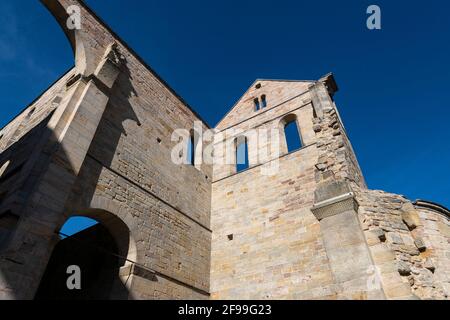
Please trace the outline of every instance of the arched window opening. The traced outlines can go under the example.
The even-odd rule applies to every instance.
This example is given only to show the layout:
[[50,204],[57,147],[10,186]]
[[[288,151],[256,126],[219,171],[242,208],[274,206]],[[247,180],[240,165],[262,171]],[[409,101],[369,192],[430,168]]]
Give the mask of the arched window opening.
[[190,133],[189,140],[188,138],[187,152],[186,163],[194,166],[196,162],[196,150],[198,141],[198,137],[196,133],[192,130]]
[[267,107],[267,102],[266,95],[262,95],[261,98],[261,107],[262,109]]
[[[102,211],[93,211],[92,215],[96,220],[82,216],[76,216],[69,218],[59,231],[60,241],[56,244],[35,297],[38,300],[94,300],[117,299],[127,299],[129,295],[128,290],[120,277],[120,269],[127,264],[128,252],[133,250],[130,246],[130,232],[127,226],[115,215]],[[68,271],[70,266],[78,266],[81,273],[80,282],[82,290],[70,290],[67,285],[67,280],[70,275]]]
[[236,172],[238,173],[243,171],[249,168],[249,164],[248,147],[247,138],[245,137],[238,137],[236,141]]
[[284,126],[284,132],[287,150],[288,153],[295,151],[301,148],[302,147],[302,143],[300,134],[297,122],[297,118],[293,115],[290,115],[283,120]]
[[261,107],[260,104],[259,100],[260,99],[256,98],[254,100],[254,109],[255,111],[259,111]]

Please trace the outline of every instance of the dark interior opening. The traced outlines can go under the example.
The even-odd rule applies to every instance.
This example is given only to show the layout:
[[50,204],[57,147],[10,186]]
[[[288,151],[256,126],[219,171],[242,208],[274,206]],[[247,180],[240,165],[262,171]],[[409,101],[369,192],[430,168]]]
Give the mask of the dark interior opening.
[[[97,300],[120,299],[127,299],[128,293],[126,288],[119,277],[119,269],[124,262],[123,259],[118,257],[118,248],[114,239],[107,229],[102,224],[97,224],[83,231],[61,240],[55,247],[35,297],[36,300]],[[67,279],[72,275],[67,273],[68,267],[73,265],[79,266],[81,273],[81,290],[69,290],[67,286]]]

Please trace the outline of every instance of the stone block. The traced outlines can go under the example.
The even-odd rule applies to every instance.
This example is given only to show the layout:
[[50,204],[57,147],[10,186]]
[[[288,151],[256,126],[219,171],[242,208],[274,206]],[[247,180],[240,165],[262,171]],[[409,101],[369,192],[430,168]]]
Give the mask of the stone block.
[[417,213],[413,208],[413,210],[409,209],[408,211],[402,211],[401,216],[404,223],[408,226],[409,230],[413,230],[414,229],[418,226],[420,225],[420,219]]
[[414,243],[420,252],[422,252],[426,250],[427,249],[425,244],[422,238],[416,238],[414,241]]

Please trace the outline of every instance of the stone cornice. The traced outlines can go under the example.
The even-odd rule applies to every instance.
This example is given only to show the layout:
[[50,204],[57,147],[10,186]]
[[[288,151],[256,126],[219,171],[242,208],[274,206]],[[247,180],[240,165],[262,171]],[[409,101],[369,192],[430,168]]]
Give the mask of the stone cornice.
[[417,208],[424,208],[441,214],[447,217],[448,218],[450,218],[450,210],[443,206],[439,204],[428,201],[422,200],[417,200],[412,204]]
[[335,197],[316,203],[311,209],[311,210],[315,216],[319,221],[325,218],[333,216],[344,212],[354,210],[356,213],[358,209],[358,205],[353,192],[348,193],[339,195]]
[[315,202],[311,210],[315,217],[320,221],[325,218],[346,212],[351,211],[357,212],[358,208],[358,204],[355,198],[355,195],[351,189],[350,185],[345,180],[326,182],[319,185],[315,192]]

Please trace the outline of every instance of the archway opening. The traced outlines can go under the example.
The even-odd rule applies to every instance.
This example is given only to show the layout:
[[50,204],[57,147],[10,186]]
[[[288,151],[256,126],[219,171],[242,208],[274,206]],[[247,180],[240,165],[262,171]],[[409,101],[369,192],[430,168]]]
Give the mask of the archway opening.
[[35,297],[38,300],[93,300],[128,299],[129,294],[124,281],[120,276],[120,270],[127,262],[129,243],[129,231],[126,225],[118,218],[111,214],[101,213],[101,217],[109,217],[105,220],[100,220],[96,217],[75,216],[68,219],[61,228],[59,232],[59,240],[53,251]]

